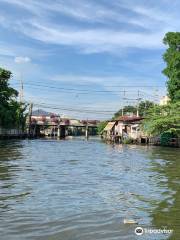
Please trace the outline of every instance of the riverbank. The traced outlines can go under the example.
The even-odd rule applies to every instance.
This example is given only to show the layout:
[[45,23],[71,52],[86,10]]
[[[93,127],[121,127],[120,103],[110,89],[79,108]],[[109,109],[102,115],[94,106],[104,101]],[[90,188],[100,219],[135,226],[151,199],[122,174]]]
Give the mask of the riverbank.
[[120,138],[112,137],[108,139],[102,137],[102,141],[107,142],[105,143],[115,144],[132,145],[143,145],[154,146],[171,147],[180,148],[180,138],[171,138],[167,140],[169,141],[163,141],[167,139],[164,139],[160,137],[143,137],[138,139],[134,139],[128,138],[121,140]]
[[19,139],[23,138],[26,138],[28,136],[27,133],[19,129],[8,129],[0,128],[0,139],[16,139],[21,138]]
[[[165,145],[161,145],[161,139],[156,137],[149,138],[148,141],[146,140],[142,142],[140,141],[135,141],[129,140],[122,142],[111,140],[102,139],[100,135],[92,135],[94,136],[89,136],[89,138],[88,139],[84,136],[67,136],[64,138],[60,138],[64,140],[80,139],[84,139],[88,140],[89,139],[92,140],[101,139],[101,141],[108,144],[125,145],[140,145],[145,146],[143,145],[152,146],[156,146],[169,147],[180,148],[180,139],[178,138],[172,138],[169,143]],[[0,136],[0,140],[20,139],[49,139],[56,140],[61,139],[56,136],[52,137],[46,136],[36,137],[32,136],[28,136],[28,134],[24,132],[13,129],[4,131],[3,132],[1,128]]]

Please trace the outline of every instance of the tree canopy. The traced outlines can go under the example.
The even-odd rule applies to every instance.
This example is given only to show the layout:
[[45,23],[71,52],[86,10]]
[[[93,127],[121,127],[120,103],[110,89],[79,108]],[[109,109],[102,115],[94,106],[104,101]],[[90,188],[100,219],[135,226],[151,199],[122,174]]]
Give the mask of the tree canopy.
[[141,101],[138,107],[139,111],[139,115],[142,117],[146,116],[150,108],[151,108],[155,105],[154,102],[146,100],[147,101]]
[[122,114],[126,115],[130,114],[134,114],[132,115],[136,114],[137,110],[138,109],[134,106],[128,105],[126,106],[124,106],[122,110],[122,108],[120,109],[115,113],[113,118],[117,118],[121,116],[122,116]]
[[122,108],[115,113],[113,118],[115,119],[121,116],[122,116],[122,112],[123,114],[124,115],[135,115],[137,114],[137,110],[139,111],[139,115],[141,116],[145,116],[148,111],[148,109],[154,105],[154,103],[150,101],[146,100],[147,101],[141,101],[138,106],[136,106],[128,105],[123,107],[123,111]]
[[107,125],[108,121],[103,121],[99,123],[98,126],[98,133],[101,134],[101,133],[105,127]]
[[21,103],[20,104],[17,100],[18,92],[14,88],[10,87],[9,83],[10,77],[11,79],[12,74],[10,71],[0,68],[0,125],[1,127],[10,128],[23,128],[25,123],[25,119],[24,112],[26,108],[25,104]]
[[143,127],[144,131],[150,135],[160,135],[165,132],[168,132],[173,134],[174,135],[178,136],[180,133],[180,102],[175,102],[177,103],[170,103],[164,106],[156,105],[154,107],[150,108],[148,113],[144,121]]
[[150,108],[147,115],[143,125],[144,131],[150,134],[155,135],[166,135],[174,137],[175,136],[180,136],[180,32],[168,32],[165,36],[163,41],[168,47],[163,57],[167,65],[163,72],[168,78],[167,85],[167,91],[169,96],[171,100],[168,104],[163,106],[155,105],[154,107]]
[[168,94],[172,102],[174,102],[180,100],[180,32],[168,32],[165,36],[163,40],[164,44],[168,46],[168,47],[163,57],[167,65],[163,72],[168,78],[167,85]]

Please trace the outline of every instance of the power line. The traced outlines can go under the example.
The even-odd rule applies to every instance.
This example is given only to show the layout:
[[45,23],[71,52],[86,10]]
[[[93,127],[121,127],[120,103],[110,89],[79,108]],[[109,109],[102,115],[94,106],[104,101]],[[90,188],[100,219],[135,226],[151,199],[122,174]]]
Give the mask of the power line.
[[[131,85],[125,86],[121,85],[121,87],[124,89],[120,91],[116,90],[117,91],[103,90],[83,89],[72,88],[60,87],[52,86],[41,84],[30,83],[26,83],[24,84],[33,88],[40,88],[42,91],[42,88],[44,88],[56,90],[61,90],[61,92],[66,92],[71,94],[75,92],[77,93],[77,92],[81,94],[90,94],[97,93],[95,94],[104,93],[124,93],[122,97],[123,100],[134,100],[136,104],[139,99],[144,99],[140,97],[140,92],[144,95],[145,93],[145,96],[148,95],[154,98],[156,97],[143,91],[138,90],[138,94],[138,98],[129,98],[126,96],[126,93],[130,92],[130,90],[127,91],[123,88],[127,87],[132,88],[138,88],[139,86],[135,86]],[[35,103],[34,106],[41,107],[48,109],[52,109],[56,110],[72,112],[83,113],[95,114],[106,115],[114,114],[117,110],[112,111],[107,110],[103,110],[87,109],[82,109],[77,108],[60,106],[56,105],[51,105],[46,103],[42,103],[38,102],[40,103]],[[137,90],[133,90],[131,91],[136,92]],[[148,87],[146,86],[140,86],[142,87]],[[133,95],[131,92],[131,96]]]
[[[105,94],[109,93],[114,94],[119,93],[123,93],[124,96],[126,92],[127,93],[131,91],[127,90],[129,91],[121,90],[123,91],[115,91],[97,90],[93,90],[77,89],[63,88],[59,88],[51,86],[41,85],[30,84],[26,84],[24,85],[29,85],[32,87],[30,88],[40,89],[42,91],[48,91],[50,89],[54,89],[56,91],[62,90],[59,92],[64,93],[73,94],[83,95],[96,94],[105,93]],[[140,92],[145,96],[147,95],[153,97],[151,98],[156,99],[159,97],[157,96],[156,97],[155,96],[148,93],[142,92],[144,91],[138,91]],[[121,98],[125,100],[137,100],[139,99],[126,97],[125,96]],[[137,92],[134,90],[130,92],[131,96]],[[41,87],[44,87],[48,89],[44,89]]]
[[[85,89],[70,88],[62,87],[52,86],[52,83],[51,86],[42,84],[40,83],[42,82],[38,82],[41,84],[34,83],[24,83],[25,85],[41,87],[56,89],[61,90],[73,91],[84,92],[93,92],[102,93],[100,92],[104,93],[119,92],[123,92],[126,90],[120,90],[122,91],[116,90],[101,90]],[[116,86],[110,85],[105,85],[102,87],[111,87],[128,88],[150,88],[154,87],[158,88],[158,87],[162,87],[163,86],[159,86],[157,87],[157,86],[149,85],[150,86],[144,85],[120,85]],[[83,86],[85,86],[84,84]]]
[[58,87],[46,85],[38,84],[24,83],[24,85],[33,86],[42,87],[49,88],[53,89],[62,90],[70,91],[87,93],[91,92],[92,94],[92,92],[99,93],[109,93],[120,92],[124,92],[122,91],[118,91],[102,90],[96,90],[86,89],[82,89],[70,88]]
[[44,103],[34,103],[34,106],[39,107],[47,108],[49,109],[60,110],[73,112],[88,113],[102,114],[105,115],[113,114],[117,111],[107,111],[109,110],[105,111],[101,110],[90,109],[86,109],[70,108],[66,108],[59,106],[55,105],[51,105]]

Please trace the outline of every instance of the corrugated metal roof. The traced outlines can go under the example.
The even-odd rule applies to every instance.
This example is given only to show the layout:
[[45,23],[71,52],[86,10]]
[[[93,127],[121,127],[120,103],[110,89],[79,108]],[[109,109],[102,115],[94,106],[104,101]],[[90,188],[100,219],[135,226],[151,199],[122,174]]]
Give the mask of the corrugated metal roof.
[[131,122],[143,120],[144,118],[143,117],[133,116],[122,116],[118,118],[117,121],[127,122]]
[[104,129],[104,131],[108,131],[112,129],[115,124],[115,122],[108,122],[108,123]]

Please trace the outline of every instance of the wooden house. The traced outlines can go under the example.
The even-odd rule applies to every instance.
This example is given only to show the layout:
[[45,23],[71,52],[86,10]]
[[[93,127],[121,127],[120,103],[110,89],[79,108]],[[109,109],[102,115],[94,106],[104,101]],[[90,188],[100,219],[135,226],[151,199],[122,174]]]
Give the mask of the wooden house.
[[143,119],[142,117],[134,116],[122,116],[113,121],[108,122],[108,123],[104,129],[103,132],[103,138],[107,140],[118,142],[123,142],[121,141],[128,138],[133,140],[137,140],[141,139],[141,136],[143,136],[143,133],[140,128],[141,122]]

